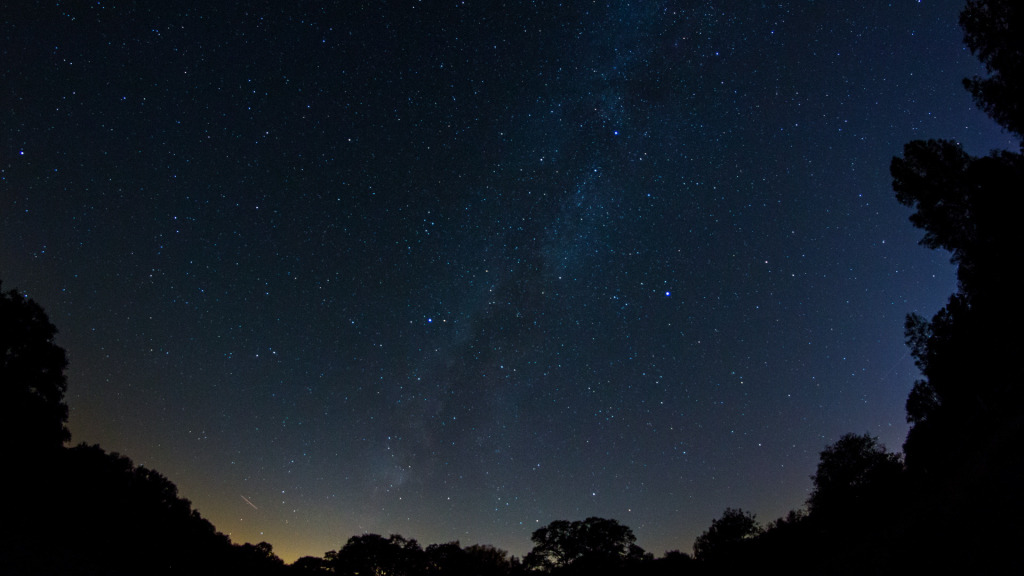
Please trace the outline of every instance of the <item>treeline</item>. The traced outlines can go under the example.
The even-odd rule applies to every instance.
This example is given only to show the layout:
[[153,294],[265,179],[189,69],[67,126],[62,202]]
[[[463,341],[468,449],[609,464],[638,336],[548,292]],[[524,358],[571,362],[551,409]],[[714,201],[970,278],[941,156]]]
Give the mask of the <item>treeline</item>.
[[51,451],[46,458],[35,457],[6,461],[4,514],[0,574],[99,574],[118,575],[141,574],[270,574],[284,563],[273,555],[269,545],[234,545],[193,509],[189,501],[178,496],[176,485],[156,471],[134,465],[128,458],[85,444]]
[[[68,440],[64,351],[52,342],[56,331],[39,305],[14,291],[0,293],[0,445],[5,458],[1,478],[4,501],[0,538],[0,574],[341,574],[355,576],[574,574],[737,574],[766,569],[792,574],[1024,574],[1024,556],[1016,552],[1024,538],[1024,369],[1015,356],[1021,347],[1023,277],[1018,271],[1021,249],[1016,223],[1024,212],[1024,155],[1003,150],[978,158],[965,153],[955,141],[911,141],[891,166],[897,200],[915,210],[911,222],[924,231],[923,245],[949,250],[957,267],[958,289],[932,319],[908,316],[905,339],[922,374],[906,401],[910,428],[903,455],[889,452],[868,434],[844,436],[823,451],[813,479],[813,490],[804,507],[763,526],[747,511],[727,508],[694,543],[692,555],[674,550],[656,558],[636,545],[632,531],[614,520],[555,521],[532,534],[534,549],[521,560],[491,546],[462,546],[457,542],[422,546],[401,536],[355,535],[339,549],[284,565],[267,543],[236,545],[200,516],[164,476],[94,446],[64,447]],[[964,80],[979,107],[1024,142],[1024,3],[1009,0],[969,1],[961,15],[967,46],[985,63],[989,77]]]

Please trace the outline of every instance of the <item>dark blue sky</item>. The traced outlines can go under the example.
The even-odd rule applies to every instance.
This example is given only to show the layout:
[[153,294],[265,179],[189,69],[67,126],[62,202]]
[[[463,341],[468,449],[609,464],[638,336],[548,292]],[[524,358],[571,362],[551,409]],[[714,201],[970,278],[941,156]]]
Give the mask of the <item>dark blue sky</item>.
[[250,2],[23,2],[0,22],[0,280],[31,295],[47,309],[71,358],[68,398],[74,442],[98,443],[166,474],[207,518],[236,541],[269,541],[286,560],[339,548],[351,534],[396,532],[424,543],[488,543],[523,555],[531,532],[553,520],[612,517],[632,528],[647,551],[685,550],[727,505],[752,510],[765,522],[803,504],[820,450],[846,432],[869,432],[897,450],[907,432],[902,405],[917,373],[902,342],[905,313],[932,314],[954,288],[947,254],[926,251],[891,192],[888,163],[913,138],[952,138],[977,155],[1013,142],[972,105],[959,80],[981,68],[961,44],[959,1],[809,2]]

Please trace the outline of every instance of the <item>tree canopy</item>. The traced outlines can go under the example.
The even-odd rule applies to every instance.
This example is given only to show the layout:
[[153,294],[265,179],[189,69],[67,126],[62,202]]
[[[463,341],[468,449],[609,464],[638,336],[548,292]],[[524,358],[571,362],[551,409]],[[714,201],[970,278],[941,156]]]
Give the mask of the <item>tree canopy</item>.
[[[957,143],[949,140],[910,141],[890,165],[897,201],[914,209],[910,222],[925,232],[922,245],[948,250],[957,269],[958,289],[930,321],[919,315],[910,315],[906,323],[906,340],[923,378],[916,383],[907,400],[907,419],[912,425],[905,447],[908,468],[916,472],[945,475],[974,457],[990,460],[1004,458],[1007,451],[990,444],[996,437],[1004,437],[1020,424],[1020,407],[1024,399],[1024,370],[1014,357],[1020,341],[1012,328],[1024,321],[1024,312],[1017,301],[1024,284],[1016,270],[1021,244],[1017,233],[1019,216],[1024,212],[1024,157],[1015,152],[995,151],[981,158],[970,155]],[[1021,138],[1024,125],[1021,106],[1024,101],[1024,56],[1020,39],[1024,33],[1024,4],[1003,0],[970,1],[960,15],[966,43],[985,65],[990,77],[964,80],[979,106],[1006,129]],[[989,469],[992,462],[976,461],[976,465]],[[992,432],[992,425],[1004,425],[1002,432]]]
[[643,558],[644,551],[634,544],[636,539],[631,529],[614,520],[595,517],[590,517],[585,520],[571,522],[563,520],[555,521],[535,531],[530,538],[536,544],[525,560],[525,564],[531,568],[552,571],[569,568],[600,567],[618,566],[629,560]]
[[[983,157],[971,156],[952,140],[910,141],[890,165],[897,201],[914,209],[911,222],[925,232],[922,245],[949,250],[957,271],[957,290],[930,320],[913,313],[905,323],[906,342],[922,376],[908,395],[906,409],[910,430],[903,448],[913,489],[910,537],[903,547],[920,561],[942,552],[943,562],[931,561],[931,567],[949,570],[951,565],[979,573],[1021,573],[1024,563],[1008,552],[1024,534],[1017,520],[1024,514],[1024,500],[1018,490],[1024,479],[1024,366],[1016,359],[1022,339],[1016,329],[1024,320],[1024,312],[1018,300],[1024,291],[1024,282],[1016,269],[1020,259],[1019,221],[1024,211],[1024,158],[1019,152],[995,151]],[[970,0],[960,15],[966,44],[985,66],[989,76],[963,80],[978,107],[1019,140],[1024,136],[1024,5],[1018,0]]]
[[970,0],[960,15],[960,22],[965,34],[965,43],[985,66],[990,75],[988,78],[975,77],[964,80],[964,85],[971,93],[977,105],[1007,130],[1024,138],[1024,51],[1021,47],[1021,38],[1019,34],[1024,26],[1024,3],[1012,0]]
[[67,384],[64,371],[68,364],[65,351],[53,342],[57,331],[42,308],[31,299],[13,290],[6,292],[0,291],[0,427],[0,440],[8,454],[23,454],[58,449],[71,438],[67,427],[68,409],[64,399]]
[[712,521],[710,527],[697,538],[694,544],[695,559],[704,562],[715,562],[722,563],[741,554],[741,547],[747,542],[761,534],[762,530],[758,524],[755,515],[738,508],[726,508],[721,517]]
[[377,534],[365,534],[351,537],[339,551],[327,553],[325,557],[327,568],[334,573],[354,576],[379,575],[402,576],[420,574],[424,571],[425,557],[422,549],[416,540],[408,539],[396,534],[386,538]]
[[838,509],[870,506],[880,499],[880,490],[890,489],[896,482],[902,472],[902,463],[899,455],[890,453],[872,436],[866,433],[861,435],[848,433],[822,451],[816,473],[812,477],[814,488],[808,500],[810,511],[815,514],[830,513]]

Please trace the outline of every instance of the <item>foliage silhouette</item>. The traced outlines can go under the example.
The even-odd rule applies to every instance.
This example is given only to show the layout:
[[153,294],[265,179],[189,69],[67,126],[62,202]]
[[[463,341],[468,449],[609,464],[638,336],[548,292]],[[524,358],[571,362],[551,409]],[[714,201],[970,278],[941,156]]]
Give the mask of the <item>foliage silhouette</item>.
[[891,497],[896,495],[903,468],[900,455],[887,452],[877,439],[866,433],[862,435],[847,433],[821,453],[816,473],[812,477],[814,487],[808,501],[808,506],[812,514],[848,514],[876,506],[878,502],[890,503]]
[[425,550],[426,560],[426,573],[435,574],[452,575],[471,574],[472,570],[469,565],[468,558],[458,542],[449,542],[449,543],[429,545]]
[[253,574],[277,574],[283,567],[268,544],[234,546],[192,507],[190,502],[178,496],[176,485],[158,472],[132,463],[128,458],[104,451],[97,446],[82,445],[60,451],[51,468],[55,475],[24,491],[18,508],[12,516],[16,524],[3,543],[5,549],[0,557],[0,574],[92,574],[187,574],[242,571]]
[[64,371],[68,364],[65,351],[53,342],[57,330],[41,307],[31,299],[12,290],[7,292],[0,291],[0,427],[0,441],[7,455],[32,455],[61,448],[71,437],[67,427],[68,409],[64,401],[66,382]]
[[715,563],[721,566],[732,560],[741,559],[750,548],[749,544],[762,533],[762,529],[757,522],[754,514],[739,509],[726,508],[721,517],[712,521],[711,526],[695,540],[694,547],[695,558],[699,561],[706,563]]
[[652,559],[650,558],[646,559],[640,571],[641,574],[646,574],[652,576],[680,576],[687,573],[694,573],[697,569],[693,557],[688,554],[675,550],[665,552],[662,557]]
[[645,552],[635,544],[636,539],[631,529],[611,519],[592,517],[585,520],[571,522],[563,520],[555,521],[533,532],[531,539],[535,545],[523,562],[530,569],[551,572],[569,573],[584,572],[592,573],[618,570],[628,564],[639,563],[645,559]]
[[462,548],[458,541],[449,543],[429,545],[425,550],[427,573],[449,576],[473,576],[477,575],[508,576],[521,572],[521,564],[516,560],[510,557],[506,551],[487,545],[473,545]]
[[320,574],[331,573],[327,561],[323,558],[311,556],[304,556],[299,558],[290,565],[290,573],[295,574]]
[[[929,322],[917,314],[907,317],[906,341],[924,378],[916,383],[907,401],[907,417],[912,426],[905,448],[908,467],[918,473],[938,475],[950,474],[981,446],[986,459],[1000,457],[987,445],[993,434],[990,424],[1001,421],[1010,425],[996,436],[1019,427],[1022,368],[1013,358],[1020,339],[1007,336],[1001,327],[1014,326],[1024,318],[1016,301],[1024,286],[1013,265],[1019,257],[1017,222],[1024,207],[1021,185],[1024,180],[1024,157],[1004,150],[979,158],[969,155],[954,141],[933,140],[908,142],[901,157],[893,158],[891,170],[897,201],[915,209],[910,222],[925,231],[922,245],[949,250],[957,268],[958,290]],[[994,76],[966,81],[980,106],[1012,132],[1021,135],[1021,107],[1024,95],[1024,58],[1019,44],[1024,25],[1020,2],[971,1],[960,15],[967,44]]]
[[818,564],[833,573],[854,568],[861,573],[884,573],[892,568],[898,552],[903,523],[903,512],[906,507],[903,461],[900,454],[890,453],[868,432],[860,435],[848,433],[822,451],[816,472],[812,477],[814,486],[808,501],[809,514],[807,526],[823,555],[817,559]]
[[[1016,357],[1022,341],[1016,330],[1024,318],[1018,299],[1024,291],[1024,283],[1015,269],[1020,257],[1019,220],[1024,210],[1024,158],[1018,153],[1000,150],[983,157],[970,156],[953,141],[931,140],[907,143],[902,157],[893,158],[891,170],[897,201],[916,210],[910,221],[925,232],[922,245],[949,250],[957,271],[958,287],[945,306],[929,320],[919,315],[909,315],[905,327],[906,341],[923,378],[916,382],[907,399],[907,418],[911,426],[904,447],[913,496],[907,505],[905,561],[917,569],[954,570],[995,573],[1024,573],[1024,561],[1008,552],[1024,535],[1018,520],[1024,513],[1024,500],[1018,491],[1024,480],[1024,368]],[[1024,4],[1006,0],[969,1],[960,16],[967,46],[982,62],[991,76],[964,80],[977,105],[1017,138],[1024,136],[1024,79]]]
[[232,547],[233,554],[230,564],[231,570],[244,574],[276,573],[281,572],[280,568],[284,566],[283,561],[274,554],[272,545],[266,542],[261,542],[255,545],[248,543]]
[[1024,26],[1024,5],[1016,1],[996,0],[973,0],[968,2],[960,17],[960,23],[965,32],[965,43],[984,65],[991,76],[987,78],[974,77],[964,80],[964,85],[972,94],[977,105],[1002,126],[1019,137],[1024,137],[1024,52],[1021,48],[1019,32]]
[[0,419],[2,423],[5,464],[2,487],[8,499],[0,529],[0,574],[191,574],[240,570],[253,574],[275,574],[283,567],[268,544],[234,546],[182,498],[172,482],[154,470],[134,465],[128,458],[105,452],[97,446],[63,447],[70,436],[66,426],[68,410],[64,403],[66,354],[53,340],[56,330],[39,304],[13,291],[0,294]]
[[416,540],[408,539],[396,534],[386,538],[376,534],[366,534],[351,537],[341,550],[329,552],[324,556],[329,571],[338,574],[356,576],[378,575],[399,576],[410,576],[424,573],[426,565],[426,556]]
[[565,562],[545,564],[537,557],[546,553],[550,539],[542,537],[531,553],[534,558],[521,562],[506,551],[487,545],[474,545],[462,547],[458,541],[429,545],[423,550],[416,541],[395,534],[385,538],[376,534],[353,535],[340,550],[327,552],[323,558],[306,556],[287,567],[290,573],[310,575],[325,574],[373,575],[377,576],[411,574],[446,576],[526,576],[531,573],[650,576],[679,576],[683,574],[700,572],[697,563],[688,554],[672,551],[657,559],[633,544],[632,531],[614,520],[593,517],[586,520],[573,522],[558,520],[535,532],[548,535],[559,534],[561,545],[576,552],[561,554]]

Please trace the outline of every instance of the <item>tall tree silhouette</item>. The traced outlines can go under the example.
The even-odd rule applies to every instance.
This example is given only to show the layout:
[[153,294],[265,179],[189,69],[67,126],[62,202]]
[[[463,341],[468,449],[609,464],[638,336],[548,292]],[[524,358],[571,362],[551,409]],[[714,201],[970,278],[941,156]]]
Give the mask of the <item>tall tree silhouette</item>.
[[971,0],[961,14],[960,22],[965,32],[965,43],[986,67],[990,74],[988,78],[975,77],[964,80],[965,87],[971,92],[977,105],[1005,128],[1019,137],[1024,137],[1024,54],[1019,33],[1024,23],[1024,4],[1014,0]]
[[15,291],[0,292],[0,440],[4,450],[0,487],[7,498],[0,524],[0,574],[179,574],[220,573],[275,574],[283,568],[269,544],[234,546],[194,509],[189,501],[178,496],[177,487],[157,471],[134,465],[128,458],[105,452],[97,446],[63,447],[71,437],[66,425],[69,410],[64,402],[67,359],[64,350],[54,343],[55,328],[39,304]]
[[7,292],[0,291],[0,439],[6,455],[35,455],[61,448],[71,437],[67,427],[68,408],[64,401],[66,382],[64,371],[68,364],[65,351],[53,342],[57,331],[42,308],[31,299],[12,290]]
[[[938,140],[908,142],[901,157],[894,158],[891,167],[897,201],[915,209],[910,222],[925,231],[922,245],[949,250],[957,268],[958,290],[929,322],[919,315],[909,315],[906,326],[907,343],[924,378],[916,383],[907,401],[907,417],[912,426],[905,448],[908,466],[916,472],[942,474],[963,464],[965,455],[978,453],[978,444],[993,438],[992,424],[1004,423],[1019,427],[1022,397],[1022,366],[1014,357],[1021,342],[1015,331],[1003,328],[1019,326],[1024,317],[1016,300],[1024,287],[1015,266],[1019,259],[1018,221],[1024,210],[1024,158],[1015,152],[999,151],[980,158],[969,155],[955,142]],[[968,44],[994,75],[966,81],[981,105],[1010,131],[1020,134],[1018,122],[1020,100],[1007,95],[1023,95],[1020,38],[1024,28],[1019,2],[969,2],[961,17]]]
[[[919,537],[910,549],[917,559],[944,553],[943,559],[914,569],[957,569],[983,573],[1024,573],[1024,562],[1009,552],[1024,535],[1018,520],[1024,513],[1024,501],[1018,489],[1024,482],[1024,366],[1016,357],[1023,342],[1018,329],[1024,321],[1024,311],[1018,299],[1024,292],[1024,281],[1016,270],[1020,260],[1019,222],[1024,211],[1024,158],[1018,152],[996,151],[981,158],[969,155],[955,142],[942,140],[908,142],[901,157],[894,158],[890,168],[897,201],[916,210],[910,221],[925,232],[922,245],[949,250],[957,271],[958,287],[945,306],[929,320],[919,315],[908,315],[905,334],[908,346],[922,375],[907,399],[907,418],[911,425],[904,448],[907,469],[913,479],[916,498],[914,533]],[[969,0],[960,17],[967,45],[986,67],[989,76],[964,80],[979,107],[1018,139],[1024,137],[1024,4],[1016,0]]]

